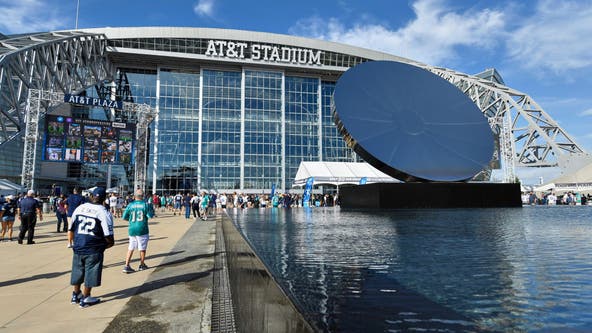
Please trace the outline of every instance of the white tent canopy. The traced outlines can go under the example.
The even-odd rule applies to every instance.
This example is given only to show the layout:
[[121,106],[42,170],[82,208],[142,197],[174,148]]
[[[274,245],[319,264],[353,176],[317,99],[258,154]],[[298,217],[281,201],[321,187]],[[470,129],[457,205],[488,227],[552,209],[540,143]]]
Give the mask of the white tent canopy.
[[314,178],[314,185],[328,184],[337,186],[345,184],[359,184],[362,178],[366,178],[366,183],[370,183],[401,182],[378,170],[369,164],[365,163],[335,162],[301,162],[292,187],[302,187],[310,177]]
[[560,176],[549,183],[534,188],[534,192],[542,192],[553,191],[558,194],[562,194],[568,192],[592,193],[592,163],[588,163],[577,169]]
[[551,183],[540,186],[534,189],[535,192],[549,192],[553,191],[557,194],[563,194],[568,192],[583,193],[592,193],[592,181],[587,183]]
[[26,190],[26,189],[20,185],[12,182],[6,179],[0,179],[0,194],[7,195],[12,195],[27,191]]

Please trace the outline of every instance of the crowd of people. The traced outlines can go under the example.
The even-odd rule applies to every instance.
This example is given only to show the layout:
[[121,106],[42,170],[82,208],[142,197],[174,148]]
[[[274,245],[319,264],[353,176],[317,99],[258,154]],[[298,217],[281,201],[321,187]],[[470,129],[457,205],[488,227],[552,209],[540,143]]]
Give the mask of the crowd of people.
[[[201,193],[195,192],[191,192],[162,195],[156,194],[151,195],[151,202],[157,212],[171,212],[175,215],[183,215],[188,219],[192,217],[205,219],[209,216],[215,214],[222,209],[231,208],[239,208],[243,209],[252,208],[280,207],[287,208],[304,206],[302,195],[285,193],[276,193],[272,195],[264,194],[253,194],[239,193],[235,192],[231,194],[223,193],[208,192],[202,191]],[[338,198],[330,194],[313,194],[310,199],[309,206],[324,207],[339,205]]]
[[[208,192],[178,193],[165,195],[153,194],[145,194],[140,188],[130,195],[107,194],[104,188],[98,187],[84,196],[75,188],[70,195],[61,194],[49,198],[49,210],[56,214],[56,233],[67,233],[67,247],[71,248],[73,255],[70,282],[73,288],[71,302],[83,308],[99,303],[101,299],[91,296],[92,289],[101,285],[104,251],[114,245],[113,225],[116,218],[120,218],[128,222],[128,245],[123,272],[127,274],[137,271],[130,265],[134,251],[139,251],[139,260],[138,271],[147,270],[148,266],[145,261],[149,238],[148,220],[156,216],[158,212],[171,212],[175,215],[183,215],[187,219],[207,219],[228,208],[244,209],[257,208],[280,207],[284,208],[310,206],[324,207],[338,205],[338,198],[328,194],[322,195],[312,195],[308,204],[304,203],[301,195],[284,193],[265,194],[221,193]],[[2,223],[1,241],[13,239],[13,227],[15,220],[20,220],[20,228],[17,239],[19,244],[34,244],[35,227],[37,220],[43,221],[44,202],[32,189],[20,196],[0,196],[0,219]]]
[[592,194],[583,194],[576,192],[572,192],[570,191],[564,194],[556,195],[555,192],[550,192],[542,194],[541,197],[537,196],[533,191],[522,193],[522,203],[528,205],[592,205]]

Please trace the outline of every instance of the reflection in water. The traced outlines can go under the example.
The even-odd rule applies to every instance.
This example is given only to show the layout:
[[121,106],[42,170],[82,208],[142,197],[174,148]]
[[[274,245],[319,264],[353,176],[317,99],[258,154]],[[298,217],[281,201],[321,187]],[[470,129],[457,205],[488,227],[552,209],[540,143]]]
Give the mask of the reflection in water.
[[526,207],[514,209],[469,209],[365,211],[345,211],[338,208],[291,209],[254,209],[230,212],[235,222],[282,286],[309,319],[324,330],[334,332],[429,330],[466,331],[529,331],[558,328],[591,329],[592,322],[592,210],[588,207]]

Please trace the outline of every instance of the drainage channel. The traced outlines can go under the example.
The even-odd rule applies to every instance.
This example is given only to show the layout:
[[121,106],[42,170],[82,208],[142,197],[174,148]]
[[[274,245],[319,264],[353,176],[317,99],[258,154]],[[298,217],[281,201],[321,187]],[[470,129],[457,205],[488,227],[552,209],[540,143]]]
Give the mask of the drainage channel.
[[235,333],[236,331],[229,278],[228,268],[226,260],[226,249],[221,222],[217,222],[216,228],[215,257],[214,262],[212,308],[211,329],[211,333]]

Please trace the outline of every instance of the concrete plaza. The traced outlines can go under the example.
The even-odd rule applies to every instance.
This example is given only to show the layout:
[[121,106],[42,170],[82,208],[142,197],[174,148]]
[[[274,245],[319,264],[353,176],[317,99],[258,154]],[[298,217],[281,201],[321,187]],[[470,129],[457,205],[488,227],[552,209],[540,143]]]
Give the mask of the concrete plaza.
[[[67,248],[66,233],[56,233],[55,214],[44,214],[45,222],[37,222],[34,245],[19,245],[16,240],[20,222],[15,222],[13,242],[5,241],[0,243],[0,305],[0,331],[7,332],[163,332],[209,332],[211,327],[211,300],[213,280],[216,217],[205,221],[184,218],[168,212],[158,212],[158,216],[150,220],[150,241],[147,252],[146,263],[150,269],[129,274],[122,273],[127,249],[127,222],[121,219],[115,219],[115,246],[105,251],[102,285],[93,289],[92,295],[101,298],[101,303],[84,309],[70,303],[72,289],[70,282],[72,250]],[[136,270],[139,263],[139,253],[135,250],[131,265]]]

